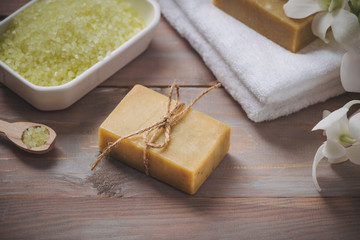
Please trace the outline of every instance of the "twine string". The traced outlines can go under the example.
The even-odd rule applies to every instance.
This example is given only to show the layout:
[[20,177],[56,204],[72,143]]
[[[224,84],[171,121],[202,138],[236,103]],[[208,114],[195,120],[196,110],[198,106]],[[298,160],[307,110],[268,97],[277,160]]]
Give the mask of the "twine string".
[[[91,167],[93,171],[102,159],[104,157],[109,154],[112,149],[118,144],[122,141],[129,138],[139,134],[144,134],[143,139],[145,145],[143,153],[143,158],[145,174],[149,176],[149,149],[154,148],[158,149],[165,148],[170,143],[171,137],[171,132],[172,128],[187,112],[199,99],[212,90],[221,86],[221,84],[217,83],[200,94],[187,106],[183,103],[179,103],[180,96],[179,91],[179,86],[174,83],[171,87],[169,92],[168,99],[167,111],[165,115],[157,122],[150,126],[139,130],[118,139],[114,142],[108,145],[98,157]],[[164,138],[163,142],[155,143],[155,141],[159,136],[162,132],[165,128],[164,134]],[[172,110],[171,107],[173,99],[172,99],[174,88],[176,91],[176,100],[175,105]]]

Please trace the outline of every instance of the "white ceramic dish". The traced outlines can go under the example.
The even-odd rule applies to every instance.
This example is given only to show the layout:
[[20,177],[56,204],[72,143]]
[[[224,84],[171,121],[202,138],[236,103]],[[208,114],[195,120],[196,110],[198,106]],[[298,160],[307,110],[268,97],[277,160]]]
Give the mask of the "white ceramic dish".
[[[129,0],[135,10],[145,21],[145,28],[102,60],[97,63],[80,75],[68,83],[58,86],[45,87],[34,85],[25,79],[5,64],[4,62],[0,61],[0,82],[9,88],[39,110],[47,111],[64,109],[70,106],[120,69],[144,51],[148,46],[152,38],[154,31],[160,20],[160,10],[159,6],[155,0]],[[5,19],[0,24],[0,35],[6,30],[14,16],[27,7],[38,0],[32,0]]]

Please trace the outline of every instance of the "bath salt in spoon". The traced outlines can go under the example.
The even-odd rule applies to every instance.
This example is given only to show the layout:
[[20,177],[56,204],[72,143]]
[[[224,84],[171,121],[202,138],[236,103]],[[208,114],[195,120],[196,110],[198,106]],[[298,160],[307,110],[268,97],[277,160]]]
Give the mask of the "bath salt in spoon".
[[4,133],[10,141],[11,141],[21,149],[31,153],[40,154],[46,153],[50,151],[53,147],[55,142],[56,136],[55,131],[51,128],[45,125],[37,123],[29,122],[17,122],[11,123],[4,121],[0,120],[0,132]]

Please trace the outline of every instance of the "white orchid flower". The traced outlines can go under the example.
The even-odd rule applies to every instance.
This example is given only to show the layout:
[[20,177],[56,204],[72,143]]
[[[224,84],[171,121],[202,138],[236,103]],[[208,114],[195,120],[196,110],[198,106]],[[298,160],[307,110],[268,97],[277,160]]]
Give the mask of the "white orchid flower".
[[340,70],[340,76],[341,82],[345,90],[349,92],[360,92],[360,24],[360,0],[289,0],[284,6],[284,10],[286,15],[291,18],[300,19],[315,14],[312,23],[312,32],[328,44],[329,40],[326,35],[330,27],[331,29],[335,40],[342,45],[343,48],[348,51],[343,57]]
[[354,14],[344,9],[347,5],[348,0],[289,0],[284,6],[284,10],[286,15],[291,18],[298,19],[304,18],[316,13],[312,22],[312,32],[328,44],[329,40],[326,36],[329,28],[331,28],[335,40],[342,45],[343,45],[346,50],[353,48],[353,46],[357,45],[360,38],[360,29],[358,19]]
[[318,183],[316,175],[316,167],[323,158],[326,157],[330,163],[340,163],[349,160],[356,164],[360,164],[360,112],[355,114],[348,120],[347,114],[351,106],[356,104],[360,104],[360,100],[352,100],[343,107],[329,114],[314,127],[312,131],[319,130],[324,130],[327,138],[327,140],[320,146],[315,155],[312,170],[312,175],[314,184],[317,190],[322,191]]
[[[340,70],[340,77],[342,85],[346,91],[351,92],[360,92],[360,51],[359,46],[360,48],[360,43],[356,44],[343,57]],[[352,0],[348,2],[348,4],[351,11],[357,18],[360,23],[360,0]]]
[[342,59],[342,61],[340,71],[340,76],[342,85],[346,91],[351,92],[360,92],[360,56],[359,51],[350,51],[346,53],[345,53]]

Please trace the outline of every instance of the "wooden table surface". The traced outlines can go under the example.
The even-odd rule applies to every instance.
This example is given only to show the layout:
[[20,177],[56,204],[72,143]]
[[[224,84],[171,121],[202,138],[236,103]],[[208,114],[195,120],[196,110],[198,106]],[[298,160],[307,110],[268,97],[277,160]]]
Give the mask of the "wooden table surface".
[[[0,86],[0,118],[9,121],[34,121],[50,125],[58,134],[56,146],[50,153],[40,156],[22,152],[4,138],[0,136],[0,239],[360,239],[360,167],[347,162],[339,165],[331,165],[323,160],[318,167],[318,178],[324,192],[318,193],[312,183],[311,170],[314,153],[325,139],[320,132],[311,132],[312,127],[320,120],[323,109],[336,110],[351,99],[360,99],[360,94],[346,94],[315,105],[292,115],[268,122],[254,123],[247,118],[240,105],[231,98],[224,89],[216,89],[197,103],[194,108],[230,125],[232,129],[231,144],[228,154],[196,194],[192,196],[186,194],[109,158],[103,161],[97,171],[91,172],[90,167],[98,154],[98,127],[134,84],[143,84],[167,95],[169,85],[175,81],[182,86],[181,97],[187,104],[199,93],[217,80],[189,44],[176,33],[163,17],[149,48],[140,56],[68,109],[60,111],[44,112],[37,110],[4,86]],[[4,17],[28,1],[23,0],[0,0],[0,15]]]

